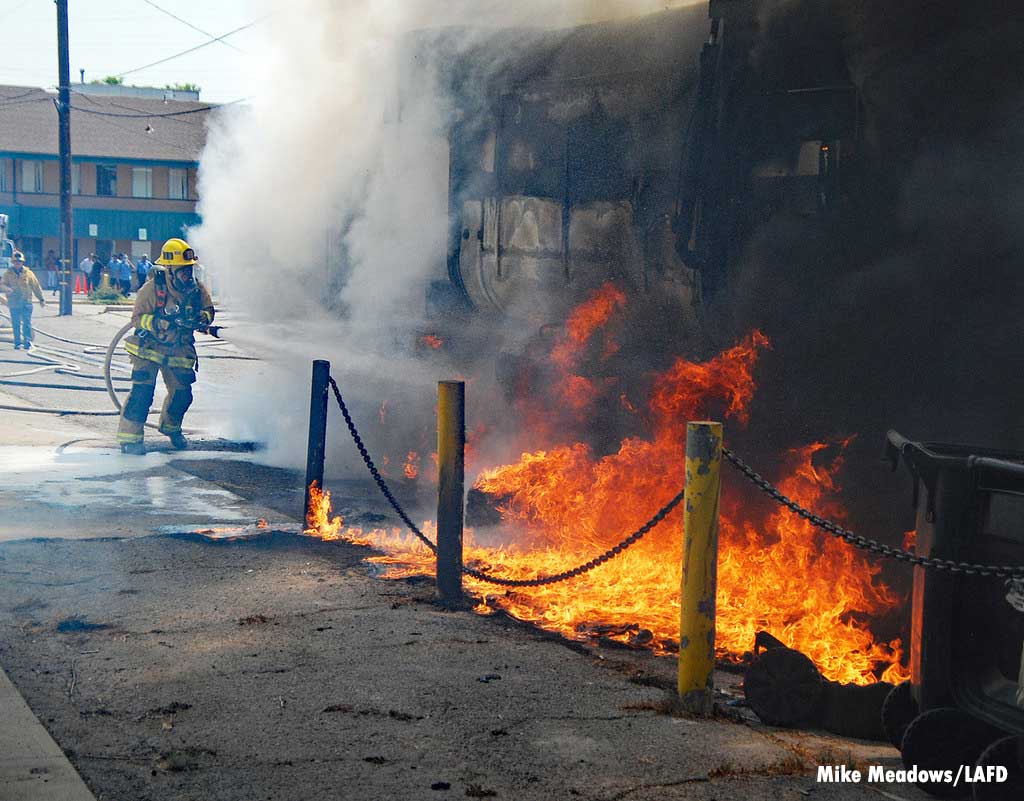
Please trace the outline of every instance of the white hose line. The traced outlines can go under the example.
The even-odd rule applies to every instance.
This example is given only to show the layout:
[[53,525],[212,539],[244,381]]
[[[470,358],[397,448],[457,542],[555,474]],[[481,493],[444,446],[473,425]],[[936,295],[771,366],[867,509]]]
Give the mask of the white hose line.
[[120,415],[123,405],[118,397],[114,388],[111,376],[111,366],[114,353],[119,343],[126,333],[136,327],[130,320],[115,334],[107,348],[105,358],[103,363],[104,371],[104,377],[108,395]]

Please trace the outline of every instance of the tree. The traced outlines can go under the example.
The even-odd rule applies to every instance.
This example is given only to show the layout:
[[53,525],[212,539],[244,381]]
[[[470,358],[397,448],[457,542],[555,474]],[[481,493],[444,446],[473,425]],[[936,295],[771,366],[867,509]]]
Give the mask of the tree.
[[165,89],[176,91],[189,92],[200,92],[201,88],[198,84],[187,82],[185,83],[178,83],[165,85]]

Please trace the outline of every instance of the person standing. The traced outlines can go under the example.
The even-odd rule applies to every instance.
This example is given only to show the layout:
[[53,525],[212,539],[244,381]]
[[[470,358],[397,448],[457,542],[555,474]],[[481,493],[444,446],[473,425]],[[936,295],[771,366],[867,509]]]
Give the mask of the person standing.
[[5,294],[11,317],[15,351],[23,346],[25,350],[31,349],[33,336],[31,321],[33,308],[32,301],[33,294],[39,301],[41,306],[47,305],[39,282],[34,274],[25,264],[25,259],[22,251],[14,251],[11,258],[11,266],[0,279],[0,291]]
[[136,265],[136,270],[139,290],[145,283],[152,265],[147,254],[143,254],[140,258]]
[[46,278],[46,289],[51,290],[56,296],[59,286],[59,263],[54,250],[49,249],[44,261],[44,267]]
[[119,288],[120,264],[120,253],[112,253],[106,267],[106,271],[111,287],[116,289]]
[[132,280],[132,263],[125,253],[120,254],[119,277],[121,292],[126,298],[131,294]]
[[100,288],[102,279],[103,269],[103,264],[97,254],[91,254],[92,264],[90,276],[91,291],[95,292]]
[[[78,272],[83,276],[86,286],[86,292],[90,291],[89,281],[94,255],[95,254],[90,254],[83,257],[77,268]],[[78,283],[76,278],[76,284]]]
[[184,449],[189,445],[181,429],[183,418],[193,399],[192,385],[195,381],[198,361],[193,332],[206,330],[214,320],[215,311],[211,297],[205,286],[195,280],[193,270],[197,260],[194,251],[183,239],[172,238],[164,244],[149,281],[143,285],[136,297],[131,320],[137,330],[124,341],[132,366],[132,389],[122,411],[117,436],[123,454],[145,455],[144,426],[154,397],[157,374],[162,375],[167,391],[157,430],[169,437],[173,448]]

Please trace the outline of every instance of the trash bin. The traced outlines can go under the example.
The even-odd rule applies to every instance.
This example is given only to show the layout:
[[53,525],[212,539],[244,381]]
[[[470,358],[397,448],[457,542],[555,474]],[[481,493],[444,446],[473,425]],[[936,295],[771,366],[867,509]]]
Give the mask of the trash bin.
[[[1024,737],[1024,708],[1020,705],[1024,614],[1016,605],[1020,581],[914,566],[910,648],[911,684],[893,691],[886,728],[899,743],[905,764],[923,766],[940,758],[955,768],[975,763],[988,746],[1008,736]],[[890,430],[887,451],[895,470],[901,460],[913,476],[916,513],[916,554],[984,565],[1024,565],[1024,454],[955,445],[913,442]],[[942,786],[925,786],[936,795],[962,795]]]

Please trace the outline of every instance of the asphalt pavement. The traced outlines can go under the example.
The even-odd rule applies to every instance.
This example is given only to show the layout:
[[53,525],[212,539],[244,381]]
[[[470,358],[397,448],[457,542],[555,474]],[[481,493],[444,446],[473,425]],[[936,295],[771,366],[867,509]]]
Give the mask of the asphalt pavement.
[[[431,580],[381,579],[367,548],[300,535],[301,475],[219,437],[224,413],[265,365],[233,345],[203,345],[207,352],[189,425],[196,447],[181,453],[163,448],[140,459],[122,456],[113,445],[116,416],[56,416],[35,411],[0,411],[0,662],[14,684],[0,682],[0,744],[23,741],[37,744],[0,759],[0,798],[85,799],[74,770],[97,799],[923,799],[916,787],[817,783],[817,764],[899,765],[898,752],[884,744],[763,726],[737,702],[740,676],[716,673],[722,714],[711,720],[688,719],[674,710],[674,660],[633,652],[568,642],[501,616],[447,611],[436,604]],[[12,349],[0,330],[0,379],[58,386],[0,385],[0,406],[110,411],[91,362],[128,315],[77,306],[71,318],[56,318],[49,306],[34,322],[57,338],[38,337],[45,361]],[[392,523],[361,475],[339,483],[339,501],[354,515]]]

